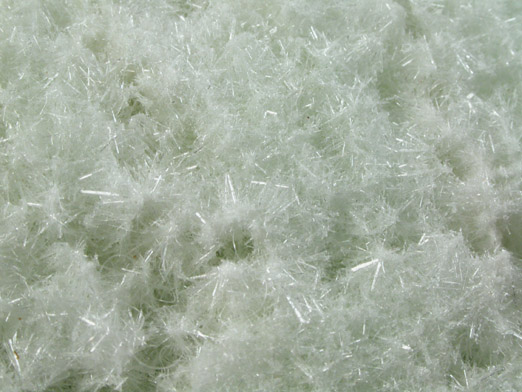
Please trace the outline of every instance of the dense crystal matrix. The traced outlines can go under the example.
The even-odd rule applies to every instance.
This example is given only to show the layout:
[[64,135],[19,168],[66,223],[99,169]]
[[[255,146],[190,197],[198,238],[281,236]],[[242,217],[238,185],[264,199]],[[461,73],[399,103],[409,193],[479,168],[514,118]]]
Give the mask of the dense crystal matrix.
[[522,130],[522,2],[505,0],[125,0],[0,0],[0,391],[202,391],[522,391]]

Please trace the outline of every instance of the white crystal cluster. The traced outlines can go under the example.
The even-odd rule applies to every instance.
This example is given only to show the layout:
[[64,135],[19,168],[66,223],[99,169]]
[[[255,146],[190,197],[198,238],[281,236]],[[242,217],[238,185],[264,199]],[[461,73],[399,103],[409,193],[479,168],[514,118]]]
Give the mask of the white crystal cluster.
[[202,391],[522,391],[522,2],[503,0],[0,0],[0,391],[20,391]]

